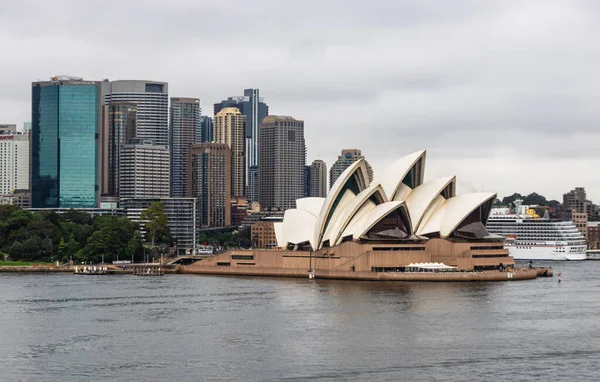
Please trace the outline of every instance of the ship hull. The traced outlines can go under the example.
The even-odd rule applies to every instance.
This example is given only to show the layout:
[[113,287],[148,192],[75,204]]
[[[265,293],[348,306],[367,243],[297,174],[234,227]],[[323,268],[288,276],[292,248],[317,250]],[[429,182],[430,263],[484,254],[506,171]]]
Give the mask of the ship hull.
[[564,247],[566,252],[556,252],[557,247],[532,247],[524,249],[507,246],[506,247],[509,251],[511,256],[516,260],[526,260],[549,261],[577,261],[586,260],[586,256],[585,252],[580,253],[578,252],[568,252],[569,247]]

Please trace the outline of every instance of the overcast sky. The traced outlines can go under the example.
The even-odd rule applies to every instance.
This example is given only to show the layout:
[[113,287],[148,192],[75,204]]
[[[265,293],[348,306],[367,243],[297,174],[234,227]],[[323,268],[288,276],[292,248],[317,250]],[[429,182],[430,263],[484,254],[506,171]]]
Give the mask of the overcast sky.
[[496,191],[501,197],[514,192],[528,193],[534,191],[562,201],[562,194],[576,186],[585,186],[590,199],[600,203],[600,95],[600,1],[387,0],[301,0],[242,0],[58,1],[0,0],[0,77],[0,123],[21,123],[31,120],[31,82],[60,74],[80,76],[90,80],[143,79],[169,82],[169,96],[200,98],[204,114],[212,115],[212,104],[229,96],[242,94],[244,88],[259,88],[272,113],[288,115],[304,120],[309,162],[324,158],[329,168],[343,148],[360,148],[377,173],[400,156],[424,148],[428,149],[427,178],[457,174],[459,192]]

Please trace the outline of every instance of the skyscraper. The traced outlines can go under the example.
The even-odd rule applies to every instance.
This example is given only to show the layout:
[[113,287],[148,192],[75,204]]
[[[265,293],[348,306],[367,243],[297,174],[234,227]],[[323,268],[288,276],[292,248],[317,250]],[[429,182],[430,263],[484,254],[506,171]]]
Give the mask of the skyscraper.
[[119,195],[119,187],[120,152],[122,147],[135,137],[136,129],[136,105],[131,103],[118,102],[114,102],[104,107],[106,111],[104,117],[107,122],[104,143],[105,148],[104,153],[106,157],[104,164],[106,167],[105,175],[107,178],[103,183],[105,187],[102,191],[106,194],[113,196]]
[[152,141],[136,138],[121,147],[119,175],[120,173],[119,188],[119,198],[169,197],[169,192],[170,154],[167,146],[154,145]]
[[215,115],[223,109],[230,107],[235,107],[239,109],[242,114],[246,116],[247,123],[246,128],[246,147],[245,151],[246,153],[245,186],[247,199],[251,202],[257,200],[258,196],[258,181],[259,177],[258,173],[259,159],[260,154],[258,141],[259,127],[263,120],[268,114],[268,107],[259,93],[259,89],[245,89],[243,97],[229,97],[228,99],[214,105],[214,113]]
[[191,145],[188,157],[188,194],[197,199],[198,227],[223,227],[231,224],[230,196],[231,192],[231,151],[228,145],[220,143],[204,143]]
[[187,192],[188,162],[188,153],[190,146],[196,142],[196,138],[201,136],[200,100],[196,98],[171,98],[169,145],[171,156],[171,197],[185,197]]
[[236,108],[225,108],[216,114],[213,121],[213,131],[215,143],[221,143],[225,144],[230,148],[232,157],[231,164],[231,197],[244,196],[245,163],[245,144],[244,133],[246,129],[246,117]]
[[200,118],[201,122],[201,126],[200,135],[196,137],[195,143],[209,142],[213,142],[213,126],[212,122],[213,122],[212,118],[207,116],[201,116]]
[[114,102],[121,102],[132,103],[136,105],[136,137],[145,140],[152,140],[155,144],[165,146],[169,145],[168,104],[168,84],[164,82],[133,80],[126,80],[110,81],[106,80],[102,82],[103,103],[110,104]]
[[326,197],[327,193],[327,168],[325,162],[318,159],[314,160],[310,166],[310,191],[309,196],[314,197]]
[[[342,173],[346,168],[356,161],[364,157],[361,153],[361,149],[343,149],[341,154],[333,165],[330,170],[330,174],[329,187],[331,188],[337,179]],[[367,168],[368,175],[371,182],[373,181],[373,172],[372,168],[365,158],[365,164]]]
[[32,208],[95,208],[99,206],[100,190],[99,148],[102,137],[100,125],[100,83],[69,77],[55,77],[49,82],[33,82],[32,87],[31,182]]
[[0,195],[12,193],[17,189],[22,190],[29,190],[29,160],[30,138],[29,134],[15,133],[8,133],[4,134],[0,133]]
[[260,152],[259,173],[260,185],[259,200],[262,208],[276,208],[289,209],[295,207],[295,200],[303,197],[303,180],[306,158],[306,149],[304,135],[304,122],[288,116],[269,116],[264,119],[259,132],[259,148]]
[[311,168],[308,164],[304,166],[303,177],[303,197],[310,197],[311,172]]

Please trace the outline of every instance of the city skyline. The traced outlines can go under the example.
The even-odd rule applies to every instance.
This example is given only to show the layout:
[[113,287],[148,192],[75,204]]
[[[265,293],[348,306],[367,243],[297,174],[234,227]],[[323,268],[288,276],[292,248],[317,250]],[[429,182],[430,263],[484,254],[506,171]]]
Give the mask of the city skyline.
[[[597,27],[594,22],[600,11],[594,3],[572,2],[567,3],[492,1],[481,4],[464,1],[436,5],[378,2],[366,8],[350,1],[343,9],[325,2],[316,13],[308,3],[276,6],[269,2],[231,6],[150,2],[141,11],[144,17],[133,19],[114,30],[102,31],[110,13],[88,11],[95,3],[74,4],[52,1],[31,8],[26,2],[8,2],[0,18],[6,27],[0,36],[6,57],[4,74],[11,73],[0,95],[0,121],[19,125],[30,120],[30,82],[57,74],[73,74],[90,80],[145,79],[169,82],[169,96],[201,98],[201,106],[209,111],[210,105],[247,88],[259,88],[274,114],[298,116],[306,122],[307,158],[332,163],[341,148],[358,146],[376,169],[390,164],[397,153],[429,148],[429,170],[432,177],[456,168],[459,179],[458,189],[495,191],[504,196],[513,190],[542,192],[552,199],[559,199],[564,189],[585,185],[592,200],[600,200],[600,179],[590,179],[585,169],[600,166],[600,157],[595,151],[599,138],[595,126],[595,103],[590,91],[597,82],[591,65],[600,54],[598,43],[584,43]],[[161,15],[161,29],[140,28],[140,20]],[[43,16],[55,9],[68,9],[61,24]],[[283,22],[283,17],[261,18],[268,10],[270,15],[298,14],[297,20]],[[217,27],[219,38],[208,32],[226,11],[227,23]],[[198,14],[206,15],[206,23],[184,23]],[[220,42],[221,37],[236,36],[226,48]],[[256,31],[251,39],[240,32],[248,28]],[[25,19],[35,21],[32,28],[22,28]],[[55,45],[70,48],[48,54]],[[148,50],[165,52],[147,59]],[[129,6],[122,7],[123,16],[133,12]],[[189,46],[203,46],[200,51],[189,50]],[[561,182],[556,182],[556,173],[562,173]]]

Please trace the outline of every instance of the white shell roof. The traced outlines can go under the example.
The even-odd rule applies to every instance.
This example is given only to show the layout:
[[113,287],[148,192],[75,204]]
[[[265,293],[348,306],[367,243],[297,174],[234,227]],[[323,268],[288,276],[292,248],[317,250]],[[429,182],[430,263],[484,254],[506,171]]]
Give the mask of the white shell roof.
[[304,242],[309,242],[315,248],[311,242],[313,229],[315,223],[317,219],[317,217],[311,213],[304,210],[296,209],[290,209],[285,211],[284,217],[283,236],[283,240],[286,244],[298,244]]
[[334,183],[326,197],[314,227],[313,238],[310,244],[317,243],[319,247],[313,245],[313,249],[316,249],[320,247],[320,237],[324,230],[326,221],[331,211],[333,204],[346,183],[356,172],[362,172],[362,177],[366,183],[363,187],[363,189],[368,187],[369,178],[364,161],[365,160],[361,158],[349,166],[338,178]]
[[284,223],[282,222],[275,222],[274,224],[273,222],[274,228],[274,230],[277,242],[278,247],[282,248],[287,246],[287,244],[284,239],[283,235],[283,231]]
[[[340,244],[344,238],[352,237],[355,241],[366,235],[375,224],[398,208],[403,208],[406,212],[412,237],[426,239],[425,235],[438,233],[442,238],[450,236],[471,213],[491,201],[496,195],[492,193],[477,193],[454,196],[454,185],[448,196],[443,191],[450,185],[456,184],[456,177],[444,177],[422,184],[424,172],[426,151],[424,150],[406,156],[397,161],[377,177],[370,186],[364,159],[360,159],[349,166],[334,183],[326,198],[301,198],[296,201],[297,208],[286,211],[283,223],[273,223],[279,247],[285,247],[289,244],[297,244],[309,242],[313,250],[321,248],[324,241],[328,240],[330,246]],[[414,174],[413,183],[417,185],[414,189],[402,182],[412,169],[419,171]],[[348,183],[355,176],[358,185],[349,187]],[[383,203],[379,204],[371,199],[374,194]],[[483,215],[482,220],[488,218]],[[333,204],[337,202],[334,210]]]
[[323,205],[325,198],[319,197],[309,197],[296,200],[296,205],[297,209],[303,210],[312,213],[316,218],[319,214]]
[[446,200],[443,207],[444,211],[444,215],[440,231],[440,236],[445,237],[449,236],[465,218],[469,216],[473,211],[483,205],[483,204],[496,197],[496,193],[473,193],[456,196]]
[[[422,156],[423,160],[423,163],[425,163],[426,150],[422,150],[417,152],[412,153],[401,158],[395,162],[382,173],[376,177],[375,181],[380,182],[382,185],[386,195],[390,200],[395,200],[395,194],[405,177],[411,169],[418,161]],[[422,167],[422,172],[424,172],[424,164]],[[421,175],[420,174],[422,180],[422,173]]]
[[379,195],[379,199],[383,202],[387,202],[387,198],[384,193],[382,186],[378,183],[373,183],[373,184],[358,194],[346,205],[341,209],[335,210],[341,212],[336,218],[331,220],[326,230],[322,240],[323,242],[329,239],[331,247],[337,242],[339,237],[348,225],[355,214],[365,202],[374,195]]
[[443,177],[423,184],[413,189],[406,199],[406,203],[410,216],[414,232],[417,232],[422,219],[428,208],[440,193],[451,183],[455,181],[455,177]]
[[364,235],[378,222],[390,213],[399,208],[405,208],[405,204],[403,202],[395,201],[390,202],[382,203],[369,212],[354,229],[353,236],[354,240],[358,239]]
[[364,219],[377,205],[370,200],[367,200],[360,208],[356,213],[339,238],[335,244],[340,244],[344,237],[353,235],[356,227],[361,225]]
[[441,223],[443,216],[441,213],[437,213],[442,207],[446,200],[443,196],[437,195],[431,203],[425,212],[419,225],[416,231],[415,230],[416,235],[420,236],[433,233],[440,231]]

